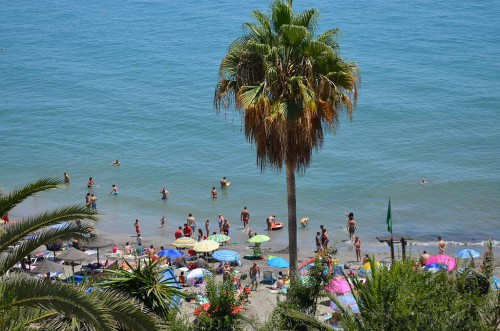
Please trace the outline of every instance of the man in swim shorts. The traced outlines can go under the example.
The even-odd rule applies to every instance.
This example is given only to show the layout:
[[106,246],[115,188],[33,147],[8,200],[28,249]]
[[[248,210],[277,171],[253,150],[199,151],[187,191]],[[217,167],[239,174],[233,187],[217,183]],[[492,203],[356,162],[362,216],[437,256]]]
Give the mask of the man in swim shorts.
[[189,213],[188,216],[187,221],[187,225],[191,227],[193,231],[194,232],[196,228],[196,224],[195,219],[191,213]]
[[226,177],[223,177],[220,181],[221,188],[226,188],[227,184],[227,182]]
[[258,286],[258,279],[260,276],[260,268],[257,263],[258,262],[254,262],[254,263],[250,269],[249,272],[249,276],[251,280],[251,289],[256,291]]
[[211,193],[212,198],[215,199],[219,196],[218,195],[217,191],[215,187],[213,187]]
[[356,223],[352,211],[348,216],[347,226],[350,238],[351,241],[355,236],[354,235],[356,228]]
[[243,223],[245,230],[248,226],[250,216],[249,211],[248,212],[246,205],[241,213],[241,217],[240,215],[241,220]]
[[96,203],[98,199],[94,194],[91,194],[91,208],[95,213],[97,210],[97,205]]
[[165,189],[167,188],[163,187],[160,192],[162,195],[162,199],[165,200],[166,200],[169,194],[169,192]]

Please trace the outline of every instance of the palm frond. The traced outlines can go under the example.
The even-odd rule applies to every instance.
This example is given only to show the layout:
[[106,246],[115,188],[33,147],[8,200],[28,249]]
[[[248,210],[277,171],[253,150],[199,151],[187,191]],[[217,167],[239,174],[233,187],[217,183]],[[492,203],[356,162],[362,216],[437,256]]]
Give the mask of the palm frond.
[[96,330],[107,330],[112,328],[113,322],[110,317],[104,314],[102,307],[92,300],[76,287],[71,286],[61,283],[49,283],[24,274],[20,274],[2,278],[2,297],[9,299],[0,301],[0,311],[6,311],[16,307],[26,307],[35,308],[50,312],[57,312],[62,315],[70,317],[75,317],[80,320],[84,320]]
[[20,203],[29,197],[37,193],[48,190],[56,188],[63,183],[61,180],[54,178],[42,178],[35,181],[36,182],[29,183],[19,188],[14,189],[8,194],[0,195],[0,215],[5,215]]

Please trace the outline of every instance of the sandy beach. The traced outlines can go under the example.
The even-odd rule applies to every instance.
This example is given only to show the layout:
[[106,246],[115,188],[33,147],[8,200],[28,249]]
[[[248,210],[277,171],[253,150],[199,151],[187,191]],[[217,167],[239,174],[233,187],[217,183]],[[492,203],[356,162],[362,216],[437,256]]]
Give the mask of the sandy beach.
[[[259,284],[257,291],[251,291],[250,302],[244,304],[244,315],[263,323],[276,304],[277,295],[263,284]],[[336,257],[342,265],[348,265],[352,270],[361,267],[361,262],[357,262],[353,246],[345,242],[337,243],[337,252]],[[136,237],[123,233],[105,233],[97,231],[97,235],[106,237],[111,239],[117,244],[119,249],[122,250],[126,242],[130,242],[131,246],[136,247]],[[261,244],[262,251],[264,258],[269,255],[282,257],[288,261],[288,255],[285,251],[287,247],[273,245],[272,240]],[[170,245],[174,240],[173,236],[166,242],[164,236],[155,236],[142,238],[142,243],[145,248],[153,245],[158,252],[161,246],[165,248],[176,248]],[[247,243],[233,243],[231,241],[218,249],[229,249],[237,252],[242,257],[246,254],[251,254],[253,244]],[[363,250],[362,254],[373,255],[378,262],[391,263],[389,247],[385,247],[385,249]],[[181,314],[190,320],[194,320],[193,312],[196,307],[195,303],[183,301],[180,310]],[[407,254],[417,258],[423,250],[427,250],[432,255],[437,254],[437,247],[420,247],[410,245]],[[242,267],[233,267],[237,276],[247,274],[254,260],[241,259]],[[318,310],[319,318],[324,318],[333,311],[329,306],[329,300],[325,299],[319,303]],[[279,269],[286,273],[287,269],[274,268],[267,265],[267,259],[257,260],[261,273],[260,281],[264,270],[270,270],[277,276]],[[299,264],[312,258],[316,253],[312,250],[300,249],[298,253]],[[204,286],[189,286],[181,290],[186,293],[204,293]],[[101,249],[101,262],[105,260],[107,254],[111,253],[111,247]],[[495,262],[495,274],[500,274],[500,262],[497,258]],[[396,249],[395,256],[398,260],[402,258],[400,250]],[[453,251],[465,247],[451,247],[449,254],[454,255]],[[215,275],[216,281],[222,282],[222,275]],[[213,262],[208,264],[214,268],[218,267],[218,262]],[[177,268],[175,272],[176,276],[180,276],[180,272]],[[95,261],[96,256],[92,255],[90,259]],[[481,263],[481,259],[476,259],[477,264]],[[70,269],[66,269],[69,276]]]

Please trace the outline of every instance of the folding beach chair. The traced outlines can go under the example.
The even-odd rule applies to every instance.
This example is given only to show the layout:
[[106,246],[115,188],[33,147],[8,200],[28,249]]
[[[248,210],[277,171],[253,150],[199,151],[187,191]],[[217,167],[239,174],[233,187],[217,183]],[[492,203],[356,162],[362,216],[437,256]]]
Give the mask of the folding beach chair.
[[265,284],[271,285],[274,284],[275,280],[273,276],[272,271],[263,271],[263,278],[262,283]]
[[253,254],[254,258],[260,258],[262,255],[262,251],[260,247],[256,246],[254,246],[253,249]]

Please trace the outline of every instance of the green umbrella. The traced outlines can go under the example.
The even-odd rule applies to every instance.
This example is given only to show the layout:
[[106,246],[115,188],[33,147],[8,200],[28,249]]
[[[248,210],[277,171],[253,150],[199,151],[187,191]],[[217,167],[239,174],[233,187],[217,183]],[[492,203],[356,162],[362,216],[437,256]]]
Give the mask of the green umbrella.
[[230,240],[230,237],[222,234],[215,234],[211,236],[206,239],[211,240],[218,242],[218,243],[222,243],[227,241]]
[[271,238],[265,235],[256,235],[254,236],[248,240],[251,243],[260,243],[271,240],[269,239]]

